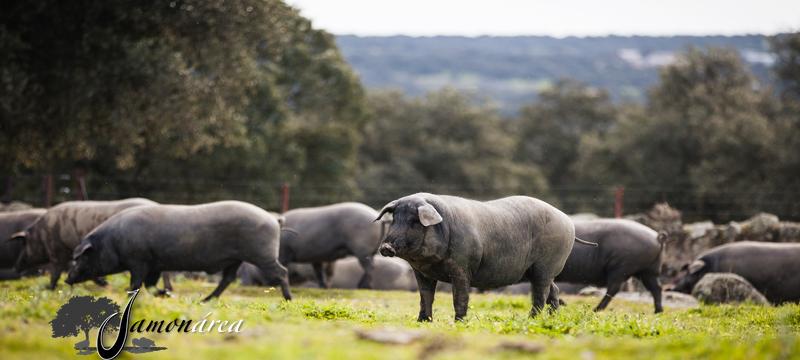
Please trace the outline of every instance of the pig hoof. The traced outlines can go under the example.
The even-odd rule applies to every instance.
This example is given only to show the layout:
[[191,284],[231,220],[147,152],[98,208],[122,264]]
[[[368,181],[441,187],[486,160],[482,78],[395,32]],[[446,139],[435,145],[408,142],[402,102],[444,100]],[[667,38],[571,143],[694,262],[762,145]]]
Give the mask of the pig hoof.
[[157,297],[168,298],[172,297],[172,295],[170,291],[163,289],[159,289],[154,295]]
[[428,316],[428,317],[419,316],[417,320],[419,322],[432,322],[432,317]]

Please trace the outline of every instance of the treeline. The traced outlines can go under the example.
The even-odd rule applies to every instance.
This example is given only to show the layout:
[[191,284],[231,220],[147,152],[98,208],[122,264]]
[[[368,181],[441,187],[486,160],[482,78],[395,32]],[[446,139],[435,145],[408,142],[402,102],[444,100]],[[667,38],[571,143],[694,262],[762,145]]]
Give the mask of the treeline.
[[769,78],[769,45],[765,35],[714,36],[609,36],[599,37],[495,36],[464,37],[454,36],[411,37],[407,36],[364,36],[340,35],[335,39],[345,58],[358,73],[367,88],[393,88],[417,96],[447,85],[460,89],[476,89],[496,102],[503,113],[512,114],[536,96],[536,92],[562,78],[568,77],[608,91],[614,101],[627,100],[642,102],[647,98],[646,90],[655,84],[658,78],[658,66],[668,63],[674,55],[689,46],[703,47],[714,46],[736,49],[744,58],[747,65],[757,78],[764,80]]
[[[758,83],[735,51],[722,49],[688,49],[675,64],[663,69],[645,104],[616,104],[606,91],[569,80],[559,81],[511,118],[477,95],[446,90],[415,98],[392,92],[366,93],[340,54],[331,35],[315,28],[294,9],[276,0],[238,3],[202,1],[70,2],[40,1],[11,1],[0,17],[0,174],[15,180],[6,187],[13,199],[38,199],[42,174],[87,174],[89,198],[149,197],[157,201],[191,203],[231,198],[249,201],[271,209],[277,208],[282,184],[290,186],[292,207],[358,199],[377,207],[394,197],[421,190],[485,198],[525,193],[552,201],[570,212],[591,211],[610,216],[614,189],[624,185],[626,212],[642,210],[657,201],[668,201],[690,218],[739,219],[758,211],[771,211],[785,218],[800,218],[800,150],[800,35],[792,34],[773,39],[775,83]],[[58,201],[72,197],[64,192],[58,192]]]
[[394,193],[386,189],[402,188],[402,183],[425,184],[424,189],[488,198],[517,193],[534,195],[556,203],[568,212],[593,212],[608,216],[612,214],[615,190],[624,186],[626,212],[639,212],[662,200],[683,211],[685,219],[710,219],[721,221],[746,218],[762,210],[778,214],[783,218],[800,218],[800,112],[800,34],[780,36],[772,42],[777,59],[774,85],[758,83],[734,50],[715,48],[685,50],[675,64],[662,68],[658,84],[649,91],[646,104],[615,104],[606,91],[566,79],[557,83],[513,117],[503,118],[488,105],[468,100],[467,95],[446,91],[411,100],[396,93],[370,94],[367,105],[377,114],[367,127],[366,141],[362,146],[362,182],[368,198]]

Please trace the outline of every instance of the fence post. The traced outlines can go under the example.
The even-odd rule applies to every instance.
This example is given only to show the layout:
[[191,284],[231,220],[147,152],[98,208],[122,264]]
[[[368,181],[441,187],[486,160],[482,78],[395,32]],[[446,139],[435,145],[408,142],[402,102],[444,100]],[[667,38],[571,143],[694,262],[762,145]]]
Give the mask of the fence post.
[[44,195],[43,204],[45,208],[49,208],[52,204],[53,196],[53,178],[52,174],[48,174],[43,176],[43,189]]
[[13,197],[13,187],[14,183],[13,180],[13,176],[9,175],[8,177],[7,175],[6,182],[5,191],[1,200],[0,201],[4,203],[9,203],[12,201]]
[[285,212],[289,210],[289,197],[290,193],[289,186],[287,183],[283,183],[281,187],[281,212]]
[[87,200],[87,196],[84,171],[80,169],[76,169],[73,174],[75,191],[75,199],[83,201]]
[[620,186],[616,188],[615,192],[615,196],[614,213],[616,218],[621,218],[623,215],[623,209],[624,193],[625,189],[624,186]]

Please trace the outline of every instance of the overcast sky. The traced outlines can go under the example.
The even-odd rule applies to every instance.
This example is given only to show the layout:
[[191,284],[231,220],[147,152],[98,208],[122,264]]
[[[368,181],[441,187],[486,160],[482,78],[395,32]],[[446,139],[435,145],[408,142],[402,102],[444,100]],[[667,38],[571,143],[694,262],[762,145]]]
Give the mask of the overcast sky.
[[770,34],[800,30],[800,0],[540,0],[496,0],[492,1],[454,0],[287,0],[290,4],[301,9],[302,14],[313,21],[314,26],[336,34],[377,35],[510,35],[588,36],[613,34],[622,35],[688,35],[721,34],[726,35],[752,33]]

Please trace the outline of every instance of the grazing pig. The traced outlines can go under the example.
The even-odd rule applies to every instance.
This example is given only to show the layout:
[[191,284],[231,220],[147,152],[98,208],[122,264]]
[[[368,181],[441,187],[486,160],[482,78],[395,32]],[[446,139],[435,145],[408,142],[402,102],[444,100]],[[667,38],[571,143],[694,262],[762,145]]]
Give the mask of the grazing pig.
[[[577,283],[607,288],[605,295],[594,311],[604,310],[625,281],[632,276],[640,280],[647,290],[653,295],[656,314],[663,311],[662,305],[661,288],[658,278],[661,264],[661,253],[666,237],[666,233],[658,233],[646,226],[634,221],[619,219],[599,219],[601,220],[578,221],[574,222],[576,237],[597,243],[598,247],[577,246],[573,248],[562,271],[556,278],[557,282]],[[556,299],[550,299],[551,304]]]
[[130,290],[138,289],[143,284],[149,288],[154,287],[162,271],[204,271],[210,274],[222,271],[222,278],[217,287],[204,301],[219,296],[236,277],[236,272],[243,261],[257,265],[272,286],[280,284],[285,299],[291,299],[286,268],[278,263],[280,227],[276,218],[265,211],[251,204],[235,201],[223,201],[193,206],[177,205],[161,205],[133,208],[115,215],[89,233],[75,249],[73,256],[76,262],[67,279],[68,284],[85,281],[90,278],[125,271],[130,271]]
[[[380,256],[375,256],[374,261],[372,284],[372,289],[379,290],[394,290],[417,291],[416,281],[413,270],[407,262],[398,258],[391,258]],[[354,289],[358,287],[359,280],[363,275],[363,269],[359,264],[358,260],[352,257],[348,257],[335,262],[334,273],[331,279],[331,287],[342,289]]]
[[376,253],[381,240],[381,225],[373,222],[378,212],[364,204],[348,202],[319,207],[294,209],[283,214],[285,221],[285,229],[281,232],[280,261],[285,267],[294,262],[311,263],[320,286],[324,288],[330,287],[323,271],[323,263],[331,262],[349,255],[355,256],[365,272],[358,283],[358,288],[370,288],[373,268],[373,257]]
[[[51,208],[35,222],[23,231],[14,235],[14,239],[23,239],[25,243],[25,249],[18,258],[15,267],[17,271],[27,270],[48,263],[51,276],[49,288],[54,290],[62,271],[68,270],[72,257],[72,252],[84,236],[111,216],[119,212],[134,207],[158,204],[150,200],[139,198],[133,198],[117,201],[72,201],[62,203]],[[103,279],[96,279],[97,284],[105,285]]]
[[[375,256],[373,262],[373,269],[372,288],[376,290],[395,290],[416,291],[417,288],[413,270],[404,260],[397,258],[389,258],[381,256]],[[326,269],[330,269],[327,274],[331,288],[340,289],[356,289],[364,271],[355,257],[347,257],[330,264]],[[302,286],[317,287],[315,275],[311,264],[293,264],[288,267],[290,283]],[[245,262],[239,270],[239,276],[244,285],[266,285],[256,267]]]
[[378,219],[388,212],[394,217],[380,250],[383,256],[397,256],[408,261],[415,271],[421,299],[418,321],[431,321],[435,289],[439,280],[452,283],[456,321],[463,320],[467,312],[470,286],[487,289],[514,284],[524,278],[531,282],[533,307],[530,313],[534,317],[544,307],[554,279],[562,269],[575,240],[574,227],[569,217],[554,207],[540,200],[523,196],[514,196],[486,202],[482,202],[451,196],[418,193],[392,201],[381,210]]
[[13,270],[16,261],[24,248],[24,244],[22,241],[12,240],[12,235],[25,229],[47,211],[44,209],[30,209],[26,210],[0,213],[0,268],[2,272],[0,279],[4,280],[20,278],[21,274]]
[[674,290],[685,293],[691,293],[698,281],[707,273],[735,273],[748,281],[772,303],[777,304],[800,301],[800,244],[792,243],[771,243],[743,241],[723,245],[705,251],[691,264],[684,266],[683,275],[676,283]]

